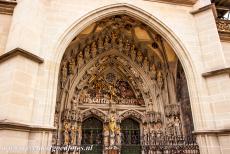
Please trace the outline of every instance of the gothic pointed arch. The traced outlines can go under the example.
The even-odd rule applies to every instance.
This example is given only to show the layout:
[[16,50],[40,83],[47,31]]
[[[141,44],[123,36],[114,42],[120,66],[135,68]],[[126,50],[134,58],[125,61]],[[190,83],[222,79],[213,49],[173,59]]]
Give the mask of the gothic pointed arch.
[[89,26],[71,41],[63,57],[60,65],[58,85],[57,105],[55,111],[55,124],[58,130],[54,135],[53,139],[56,140],[56,144],[62,144],[66,145],[76,143],[81,144],[81,138],[76,139],[75,134],[82,137],[81,126],[83,121],[93,116],[99,119],[103,122],[104,132],[104,146],[110,148],[115,146],[119,147],[121,134],[120,133],[120,122],[127,118],[132,118],[140,122],[143,135],[152,135],[152,137],[181,137],[185,135],[189,135],[185,129],[183,121],[181,107],[178,101],[177,96],[176,82],[177,76],[177,69],[180,62],[171,47],[164,38],[163,38],[156,32],[140,21],[127,15],[122,14],[105,18],[95,22]]
[[83,110],[80,117],[79,121],[81,122],[85,120],[90,117],[95,117],[102,121],[102,122],[106,120],[105,117],[106,119],[106,114],[102,111],[99,109],[92,108],[84,110]]
[[119,115],[120,119],[120,121],[121,121],[127,118],[132,118],[140,122],[145,123],[146,121],[146,120],[143,114],[135,110],[131,109],[129,110],[127,110],[122,113]]

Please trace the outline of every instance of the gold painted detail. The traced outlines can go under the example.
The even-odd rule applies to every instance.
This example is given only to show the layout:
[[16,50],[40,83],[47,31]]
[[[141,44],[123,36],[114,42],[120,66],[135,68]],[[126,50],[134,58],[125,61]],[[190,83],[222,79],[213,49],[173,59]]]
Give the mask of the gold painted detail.
[[216,21],[217,27],[219,32],[223,32],[230,33],[230,21],[229,20],[225,20],[217,19]]

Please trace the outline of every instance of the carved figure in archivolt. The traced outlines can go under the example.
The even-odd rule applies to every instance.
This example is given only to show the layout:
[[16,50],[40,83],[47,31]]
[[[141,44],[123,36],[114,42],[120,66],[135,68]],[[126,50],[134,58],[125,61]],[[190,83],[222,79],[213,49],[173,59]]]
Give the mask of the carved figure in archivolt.
[[92,59],[93,58],[95,58],[97,54],[97,51],[96,42],[94,41],[91,46]]
[[66,62],[63,62],[63,65],[61,71],[61,87],[64,88],[64,85],[67,79],[68,74],[67,71],[67,66]]
[[75,66],[75,61],[72,57],[68,64],[68,70],[69,74],[73,75],[74,74]]
[[84,54],[86,62],[87,62],[91,59],[91,55],[89,46],[87,45],[85,49],[84,50]]
[[101,53],[103,49],[103,42],[102,37],[99,37],[97,42],[99,53]]
[[139,50],[138,49],[137,54],[136,60],[139,65],[141,65],[143,60],[143,55],[141,51]]
[[136,57],[136,54],[135,45],[132,45],[130,53],[132,61],[135,61]]
[[123,48],[123,41],[122,37],[119,37],[118,40],[118,48],[119,52],[122,52]]
[[77,58],[78,66],[78,68],[83,68],[81,67],[85,64],[84,63],[83,53],[80,51]]
[[128,39],[127,39],[125,43],[124,52],[125,55],[128,55],[130,50],[130,43]]
[[156,65],[153,63],[150,68],[150,76],[152,80],[156,80],[157,78],[157,74]]
[[157,76],[157,81],[160,88],[161,89],[162,89],[164,84],[163,75],[161,71],[158,71]]
[[108,50],[110,46],[110,42],[109,44],[110,39],[108,35],[106,35],[105,38],[104,42],[104,46],[105,50]]
[[112,37],[111,42],[113,46],[116,46],[116,42],[118,35],[116,31],[113,31],[112,33]]
[[149,62],[147,57],[144,58],[143,67],[144,70],[147,74],[149,71]]

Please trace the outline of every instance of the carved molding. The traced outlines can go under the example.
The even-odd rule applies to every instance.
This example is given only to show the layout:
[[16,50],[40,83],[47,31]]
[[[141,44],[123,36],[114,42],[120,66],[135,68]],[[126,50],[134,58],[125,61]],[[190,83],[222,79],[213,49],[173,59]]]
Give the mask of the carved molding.
[[147,1],[154,1],[163,2],[176,4],[187,5],[193,5],[198,1],[196,0],[144,0]]
[[207,5],[196,10],[189,12],[194,15],[195,15],[202,12],[206,11],[210,9],[212,9],[213,12],[216,17],[217,12],[216,14],[216,9],[214,4],[210,4],[208,5]]
[[11,58],[19,55],[29,59],[40,64],[44,62],[44,60],[36,55],[33,54],[23,49],[19,48],[16,48],[0,56],[0,63],[1,63]]
[[203,77],[205,78],[214,76],[222,74],[230,74],[230,67],[226,67],[226,68],[219,69],[207,72],[202,74]]
[[24,123],[14,122],[3,120],[5,121],[0,121],[0,130],[9,130],[22,131],[29,132],[33,131],[34,133],[34,131],[39,132],[47,131],[51,132],[57,129],[54,127],[48,127],[50,126],[44,127],[46,126],[32,125],[26,124]]
[[212,134],[225,134],[230,133],[230,129],[217,129],[215,130],[199,130],[193,131],[193,134],[197,135]]
[[125,120],[123,119],[127,118],[131,117],[143,122],[144,122],[144,116],[140,113],[134,110],[130,110],[126,111],[119,115],[120,119],[120,121]]
[[89,109],[88,109],[82,112],[81,117],[81,121],[83,121],[89,117],[91,116],[95,116],[99,118],[100,120],[105,121],[106,121],[106,114],[105,114],[101,111],[97,109],[93,108]]
[[15,7],[17,4],[16,0],[0,0],[0,14],[12,15]]

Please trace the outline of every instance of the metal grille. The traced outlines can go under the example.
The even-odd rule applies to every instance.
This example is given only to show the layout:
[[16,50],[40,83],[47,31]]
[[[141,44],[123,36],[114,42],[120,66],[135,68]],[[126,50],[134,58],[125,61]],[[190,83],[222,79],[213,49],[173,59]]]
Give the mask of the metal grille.
[[142,152],[143,150],[145,154],[198,154],[200,153],[198,143],[197,145],[196,141],[194,137],[171,137],[167,136],[157,137],[149,135],[145,135],[147,136],[143,136],[142,141]]
[[139,123],[131,119],[126,119],[122,121],[121,126],[121,144],[122,142],[121,150],[121,154],[139,154],[141,153],[140,136],[140,132]]
[[92,117],[85,120],[82,125],[82,145],[85,146],[93,145],[93,147],[92,151],[82,151],[81,154],[101,154],[103,149],[102,145],[103,141],[102,131],[103,125],[101,121],[96,118]]

